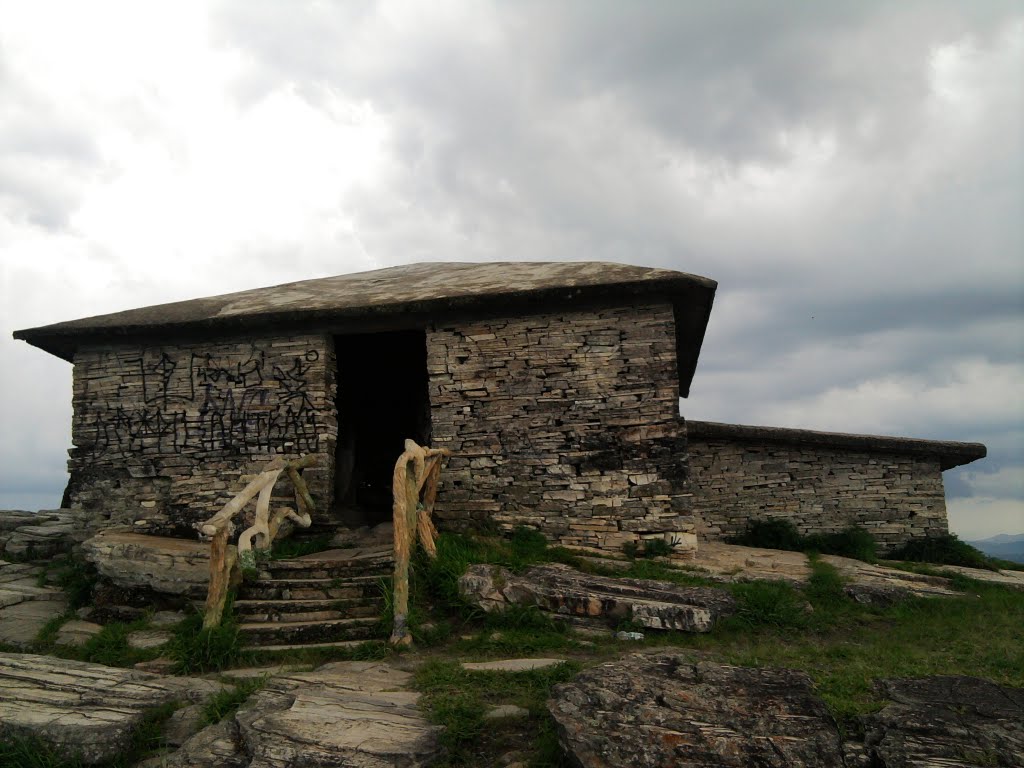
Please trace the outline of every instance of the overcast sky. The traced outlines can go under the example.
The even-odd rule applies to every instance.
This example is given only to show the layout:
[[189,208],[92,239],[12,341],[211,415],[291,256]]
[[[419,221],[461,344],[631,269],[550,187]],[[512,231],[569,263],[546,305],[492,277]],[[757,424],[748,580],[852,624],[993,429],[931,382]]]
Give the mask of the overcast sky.
[[0,324],[0,507],[45,508],[59,505],[70,438],[71,365],[9,337],[16,329],[135,307],[335,274],[429,260],[606,260],[678,269],[717,279],[719,291],[685,415],[696,419],[985,442],[990,458],[945,474],[953,529],[966,539],[1024,530],[1024,6],[1015,2],[552,2],[331,3],[327,2],[123,3],[0,2]]

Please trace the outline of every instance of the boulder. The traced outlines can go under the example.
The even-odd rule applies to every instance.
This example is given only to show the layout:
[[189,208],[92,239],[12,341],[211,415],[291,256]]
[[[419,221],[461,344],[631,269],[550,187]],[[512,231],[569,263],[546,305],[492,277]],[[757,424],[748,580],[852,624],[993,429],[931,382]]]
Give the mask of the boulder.
[[874,764],[907,768],[931,766],[1019,766],[1024,765],[1024,689],[1003,686],[976,678],[960,676],[937,676],[921,679],[890,679],[877,682],[881,693],[892,702],[883,709],[865,718],[865,746],[875,759]]
[[209,559],[210,545],[203,542],[116,531],[104,531],[85,541],[82,546],[84,557],[93,563],[100,574],[118,586],[127,589],[148,589],[158,592],[195,598],[205,597],[209,580]]
[[85,764],[95,764],[115,757],[124,752],[130,741],[133,729],[141,722],[147,710],[172,701],[200,701],[223,687],[219,684],[202,679],[162,677],[143,672],[37,655],[0,653],[0,730],[33,736],[52,746],[68,757],[78,754]]
[[730,616],[735,610],[735,599],[723,589],[704,587],[683,587],[670,582],[640,579],[614,578],[585,574],[560,563],[530,567],[524,574],[514,574],[504,568],[488,565],[472,565],[460,579],[459,586],[462,595],[486,611],[499,610],[510,604],[533,606],[558,615],[600,621],[611,625],[629,619],[650,629],[708,632],[719,619]]
[[674,651],[631,655],[583,672],[573,682],[556,686],[547,707],[555,719],[560,743],[575,765],[587,768],[684,766],[688,768],[744,768],[757,765],[767,768],[798,765],[808,768],[832,768],[845,764],[839,732],[824,703],[814,694],[810,678],[802,672],[780,669],[754,669],[694,661]]

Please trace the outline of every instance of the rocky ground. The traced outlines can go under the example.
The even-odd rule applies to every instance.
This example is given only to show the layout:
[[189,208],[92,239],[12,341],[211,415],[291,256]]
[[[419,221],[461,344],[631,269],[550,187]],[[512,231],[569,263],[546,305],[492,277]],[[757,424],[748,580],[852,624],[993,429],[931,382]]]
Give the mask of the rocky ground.
[[[439,649],[369,661],[336,661],[304,667],[284,664],[199,677],[173,676],[166,658],[118,668],[33,653],[42,629],[51,627],[53,650],[88,643],[111,617],[146,618],[128,633],[129,647],[159,652],[184,614],[179,610],[145,611],[137,606],[86,607],[71,614],[66,594],[53,583],[52,560],[80,544],[73,518],[58,511],[40,519],[25,515],[0,515],[0,547],[13,561],[0,562],[0,736],[28,736],[92,765],[122,755],[142,724],[159,713],[161,751],[138,764],[144,768],[354,766],[472,765],[437,721],[445,707],[459,709],[458,689],[482,682],[476,712],[461,713],[489,731],[519,734],[523,744],[503,747],[480,763],[525,768],[540,714],[515,691],[533,686],[552,670],[564,669],[563,684],[544,687],[539,704],[548,725],[553,721],[564,763],[579,766],[838,766],[872,768],[927,766],[1024,766],[1024,694],[1021,689],[956,675],[876,679],[877,709],[837,721],[811,676],[783,665],[731,664],[703,650],[634,648],[608,635],[625,620],[642,633],[684,633],[703,638],[738,610],[730,584],[759,579],[806,587],[817,567],[802,554],[707,543],[681,573],[702,580],[694,585],[616,576],[631,565],[626,561],[593,561],[600,576],[550,562],[515,571],[491,565],[471,566],[459,583],[464,596],[490,613],[530,605],[570,623],[571,631],[559,638],[561,652],[495,655],[529,636],[529,628],[493,631],[484,623]],[[82,548],[115,590],[161,592],[182,603],[201,595],[206,565],[204,548],[126,533],[103,535]],[[911,597],[960,598],[957,577],[1024,590],[1024,572],[996,572],[938,566],[922,574],[827,555],[821,559],[841,577],[844,601],[885,607]],[[212,702],[255,688],[236,710],[209,725]],[[452,681],[432,687],[416,680],[424,667],[439,664]],[[1020,653],[1005,664],[1021,664]]]
[[738,667],[700,661],[674,650],[634,655],[584,671],[572,682],[555,688],[549,703],[564,749],[581,768],[605,768],[610,766],[701,768],[713,766],[732,768],[790,766],[818,767],[1017,766],[1024,760],[1024,691],[973,678],[956,676],[877,681],[890,704],[862,720],[863,735],[845,739],[825,704],[815,693],[809,676],[793,670]]

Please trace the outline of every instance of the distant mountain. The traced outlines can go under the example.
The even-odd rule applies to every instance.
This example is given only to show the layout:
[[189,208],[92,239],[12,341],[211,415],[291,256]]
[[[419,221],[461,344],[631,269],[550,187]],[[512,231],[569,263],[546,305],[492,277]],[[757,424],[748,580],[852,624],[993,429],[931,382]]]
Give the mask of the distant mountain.
[[986,539],[967,542],[989,556],[1024,564],[1024,534],[999,534]]

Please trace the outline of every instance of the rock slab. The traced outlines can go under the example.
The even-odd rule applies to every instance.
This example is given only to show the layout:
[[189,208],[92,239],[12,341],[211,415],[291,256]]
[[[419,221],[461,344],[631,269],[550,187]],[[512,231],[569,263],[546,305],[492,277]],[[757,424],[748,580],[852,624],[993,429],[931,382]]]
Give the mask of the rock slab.
[[746,766],[824,768],[920,768],[984,766],[1024,767],[1024,690],[969,677],[947,676],[876,681],[879,693],[890,701],[882,710],[862,718],[864,742],[843,742],[836,724],[805,673],[784,669],[741,668],[695,660],[678,651],[641,652],[582,672],[573,682],[554,687],[547,705],[556,722],[561,745],[575,765],[585,768],[609,768],[627,765],[636,768],[740,768]]
[[66,609],[66,597],[60,589],[49,585],[39,586],[42,569],[41,565],[22,563],[12,563],[0,560],[0,643],[22,647],[29,646],[46,623],[64,613]]
[[87,560],[93,563],[100,574],[118,586],[130,589],[146,588],[162,593],[198,598],[206,597],[209,580],[209,544],[204,542],[116,531],[104,531],[82,543],[82,551]]
[[923,768],[930,766],[1024,766],[1024,690],[1002,686],[980,679],[961,676],[938,676],[920,679],[890,679],[877,682],[880,692],[891,701],[883,710],[865,718],[865,746],[875,759],[875,764],[904,768]]
[[581,673],[573,682],[556,686],[547,705],[556,722],[560,743],[576,764],[585,768],[633,767],[724,768],[811,766],[831,767],[845,765],[839,732],[824,703],[814,695],[810,677],[793,670],[745,668],[693,661],[674,651],[632,655]]
[[146,768],[193,768],[200,765],[230,768],[416,768],[427,765],[439,755],[438,735],[440,727],[429,724],[417,709],[418,694],[404,689],[411,675],[379,662],[336,662],[307,673],[286,674],[270,679],[265,687],[248,700],[234,717],[203,730],[184,743],[179,751],[150,764]]
[[130,741],[132,731],[142,719],[147,710],[172,701],[199,701],[222,688],[218,683],[192,678],[167,678],[135,670],[120,669],[38,655],[0,653],[0,730],[32,735],[51,745],[69,757],[78,754],[87,765],[108,760],[124,752]]
[[499,610],[510,604],[529,605],[561,616],[601,621],[611,624],[630,619],[646,628],[708,633],[719,619],[729,616],[735,611],[735,599],[723,589],[703,587],[684,587],[668,582],[642,579],[612,578],[582,573],[560,563],[530,567],[524,574],[514,574],[504,568],[490,565],[472,565],[459,580],[460,593],[486,611]]

